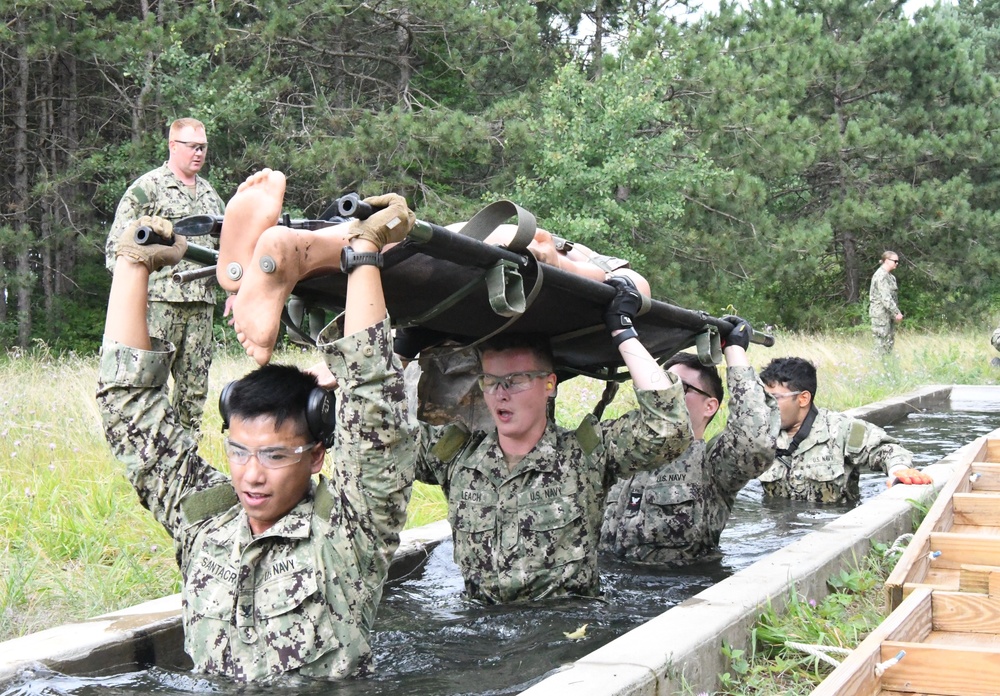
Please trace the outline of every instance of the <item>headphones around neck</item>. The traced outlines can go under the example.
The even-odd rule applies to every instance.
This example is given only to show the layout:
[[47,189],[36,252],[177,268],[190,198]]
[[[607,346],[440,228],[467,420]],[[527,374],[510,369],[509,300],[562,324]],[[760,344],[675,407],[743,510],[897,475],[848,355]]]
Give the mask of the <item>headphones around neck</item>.
[[[308,400],[305,414],[307,424],[310,434],[316,442],[321,442],[327,450],[333,445],[336,422],[335,396],[327,390],[317,386],[311,390]],[[235,382],[230,382],[221,389],[219,400],[219,409],[222,420],[222,431],[228,430],[230,424],[231,407],[230,402],[232,390]]]

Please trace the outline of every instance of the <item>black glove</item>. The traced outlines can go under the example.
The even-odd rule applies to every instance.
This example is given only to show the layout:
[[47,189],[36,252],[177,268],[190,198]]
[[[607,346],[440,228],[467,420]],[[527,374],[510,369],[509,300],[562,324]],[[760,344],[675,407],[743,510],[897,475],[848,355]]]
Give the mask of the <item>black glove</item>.
[[605,311],[604,320],[609,331],[614,331],[633,328],[633,320],[642,307],[642,297],[633,281],[629,278],[622,276],[613,276],[604,282],[616,289],[616,294]]
[[721,345],[724,348],[728,346],[737,346],[747,350],[753,333],[753,330],[749,322],[736,315],[727,315],[721,318],[732,324],[734,327],[727,337],[722,338]]

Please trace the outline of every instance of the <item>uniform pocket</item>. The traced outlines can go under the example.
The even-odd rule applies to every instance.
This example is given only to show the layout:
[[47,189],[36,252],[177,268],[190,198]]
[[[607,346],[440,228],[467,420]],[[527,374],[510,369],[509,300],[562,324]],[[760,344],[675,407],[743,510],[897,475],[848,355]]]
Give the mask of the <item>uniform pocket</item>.
[[262,584],[256,591],[256,608],[259,621],[266,621],[274,617],[280,616],[293,610],[301,605],[310,597],[318,593],[318,585],[316,574],[312,568],[307,568],[291,573],[282,575],[279,579]]
[[283,573],[276,579],[262,583],[255,591],[255,607],[259,635],[265,641],[271,673],[289,671],[309,664],[342,645],[337,636],[347,631],[348,625],[335,626],[332,614],[339,614],[343,620],[351,618],[352,609],[341,596],[326,597],[320,592],[318,575],[312,566],[289,573]]
[[694,532],[702,530],[702,509],[699,503],[699,491],[697,486],[672,484],[668,485],[647,487],[643,493],[641,508],[643,513],[635,531],[641,544],[675,548],[681,548],[690,545]]
[[844,475],[845,471],[842,459],[824,456],[824,457],[813,459],[803,462],[799,469],[802,478],[812,481],[821,482],[825,482],[832,481]]
[[563,505],[541,505],[518,509],[518,526],[521,533],[518,542],[527,549],[537,549],[538,553],[528,555],[526,559],[526,567],[553,567],[576,562],[586,557],[586,549],[581,542],[585,532],[580,511]]

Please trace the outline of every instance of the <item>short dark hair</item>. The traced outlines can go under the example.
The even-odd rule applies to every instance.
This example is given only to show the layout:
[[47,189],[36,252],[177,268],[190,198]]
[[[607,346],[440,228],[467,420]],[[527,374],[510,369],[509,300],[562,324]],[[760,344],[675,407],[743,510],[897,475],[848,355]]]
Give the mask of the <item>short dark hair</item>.
[[707,391],[711,394],[721,403],[724,396],[723,383],[717,367],[713,365],[706,365],[702,363],[698,356],[692,353],[682,352],[675,354],[665,362],[663,366],[665,370],[674,365],[681,365],[697,371],[703,384],[694,386],[708,386]]
[[817,372],[815,367],[811,362],[799,357],[774,358],[760,373],[760,379],[767,386],[782,385],[793,391],[809,391],[812,401],[815,397],[817,386]]
[[272,417],[277,428],[289,419],[293,420],[302,434],[309,434],[306,412],[312,390],[318,386],[316,377],[294,366],[275,364],[268,364],[246,375],[232,384],[227,400],[230,421],[233,417],[249,419],[265,416]]
[[483,354],[489,352],[499,352],[511,350],[528,350],[535,355],[541,367],[552,372],[555,364],[550,339],[545,334],[537,333],[502,333],[487,340],[478,347],[478,357],[481,365]]

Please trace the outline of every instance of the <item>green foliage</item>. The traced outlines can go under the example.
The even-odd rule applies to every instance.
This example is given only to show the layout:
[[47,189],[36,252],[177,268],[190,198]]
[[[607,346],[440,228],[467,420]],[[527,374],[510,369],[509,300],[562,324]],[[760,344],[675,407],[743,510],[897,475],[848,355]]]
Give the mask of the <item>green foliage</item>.
[[[175,117],[194,116],[207,123],[211,148],[205,173],[225,199],[249,173],[267,165],[290,174],[286,208],[312,215],[345,191],[405,193],[423,219],[444,223],[468,218],[486,199],[511,198],[534,212],[543,226],[604,253],[626,257],[649,279],[658,298],[708,312],[732,304],[753,321],[793,329],[845,329],[865,323],[867,283],[884,248],[900,252],[900,302],[910,327],[992,324],[1000,301],[994,280],[1000,270],[1000,175],[992,127],[999,119],[1000,17],[993,2],[925,7],[910,21],[895,0],[782,0],[723,4],[692,27],[666,13],[670,0],[641,3],[519,0],[387,2],[347,7],[316,0],[264,7],[240,2],[134,4],[33,0],[0,7],[0,64],[4,71],[6,188],[0,194],[0,287],[8,304],[0,330],[5,345],[38,339],[82,351],[93,344],[100,320],[93,301],[105,288],[90,272],[127,183],[164,160],[166,127]],[[597,22],[600,32],[578,36],[575,28]]]
[[638,269],[645,268],[645,249],[672,248],[682,244],[673,223],[681,214],[685,190],[705,183],[714,174],[711,165],[703,162],[698,152],[687,147],[676,123],[677,107],[670,99],[671,68],[660,56],[650,54],[636,58],[624,56],[615,68],[590,81],[576,66],[564,66],[542,98],[542,110],[523,135],[525,142],[516,145],[529,157],[527,172],[515,181],[513,197],[534,212],[548,230],[608,253],[631,259]]
[[831,593],[821,598],[806,598],[791,588],[782,608],[769,605],[759,616],[752,633],[752,644],[748,651],[723,644],[722,652],[729,662],[729,671],[719,675],[723,694],[779,693],[786,694],[809,694],[831,670],[831,662],[819,656],[827,655],[838,663],[843,657],[843,652],[856,646],[884,617],[882,586],[901,552],[879,542],[873,542],[869,554],[852,569],[843,569],[827,581]]

